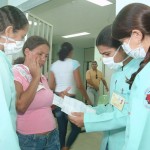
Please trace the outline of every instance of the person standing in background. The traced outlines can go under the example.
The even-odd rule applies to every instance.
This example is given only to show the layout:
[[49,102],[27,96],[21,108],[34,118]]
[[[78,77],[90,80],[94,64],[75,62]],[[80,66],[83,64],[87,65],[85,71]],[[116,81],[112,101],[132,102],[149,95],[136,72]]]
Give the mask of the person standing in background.
[[1,70],[0,77],[0,125],[0,150],[20,150],[18,139],[16,132],[16,94],[14,82],[14,79],[12,71],[12,66],[8,59],[6,55],[12,55],[17,52],[21,51],[24,43],[24,38],[28,30],[29,25],[26,17],[22,11],[17,8],[13,6],[7,5],[8,6],[1,7],[0,10],[0,66]]
[[[71,88],[68,92],[68,96],[75,98],[76,96],[76,87],[78,88],[85,100],[87,100],[88,104],[91,104],[91,102],[87,94],[82,82],[80,75],[80,71],[79,69],[80,65],[78,61],[72,59],[73,51],[73,47],[70,43],[66,42],[62,44],[61,47],[60,51],[58,52],[59,60],[58,60],[52,64],[50,71],[50,88],[57,94],[58,94],[62,91],[63,91],[69,87]],[[59,135],[61,147],[62,150],[69,150],[72,145],[76,139],[81,130],[82,129],[78,127],[72,123],[71,124],[71,131],[66,142],[65,138],[66,140],[67,129],[68,119],[67,114],[63,113],[59,107],[56,107],[56,109],[54,111],[58,123]]]
[[102,72],[97,69],[98,66],[96,61],[92,61],[91,65],[91,69],[86,72],[87,89],[87,91],[88,95],[92,101],[92,105],[95,106],[97,106],[99,97],[100,95],[100,89],[99,91],[100,82],[102,81],[105,87],[107,92],[109,91],[109,89],[105,80],[103,77],[103,76]]

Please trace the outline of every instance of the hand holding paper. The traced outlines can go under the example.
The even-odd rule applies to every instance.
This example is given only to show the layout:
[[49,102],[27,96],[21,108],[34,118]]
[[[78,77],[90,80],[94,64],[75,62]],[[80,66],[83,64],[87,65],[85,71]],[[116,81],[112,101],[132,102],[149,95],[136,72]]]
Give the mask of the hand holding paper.
[[72,98],[65,96],[64,99],[56,95],[54,95],[53,104],[56,105],[61,108],[61,112],[62,111],[69,115],[72,115],[72,112],[82,112],[86,113],[84,112],[96,113],[94,109],[90,106],[86,105],[82,102],[74,98]]
[[74,116],[68,116],[69,120],[77,126],[79,127],[83,127],[84,125],[84,113],[82,112],[75,112],[71,114]]

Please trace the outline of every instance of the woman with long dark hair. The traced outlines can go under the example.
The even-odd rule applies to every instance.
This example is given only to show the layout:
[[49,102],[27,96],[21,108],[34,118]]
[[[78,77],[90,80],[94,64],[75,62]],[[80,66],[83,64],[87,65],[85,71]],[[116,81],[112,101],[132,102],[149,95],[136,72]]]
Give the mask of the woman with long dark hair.
[[16,133],[16,94],[13,76],[12,70],[12,66],[9,61],[6,55],[12,55],[22,50],[23,45],[24,41],[24,38],[28,30],[28,25],[29,27],[28,21],[25,15],[22,11],[17,8],[13,6],[7,5],[8,6],[1,7],[0,10],[0,66],[1,70],[0,77],[0,94],[1,98],[0,103],[0,147],[1,150],[20,150]]
[[121,46],[121,42],[111,37],[111,25],[105,27],[105,28],[101,30],[96,40],[96,45],[100,53],[103,57],[102,56],[103,63],[111,69],[115,70],[114,71],[111,78],[110,89],[110,100],[109,104],[105,105],[98,105],[97,107],[93,107],[96,109],[96,114],[84,113],[73,113],[74,117],[70,116],[70,120],[78,126],[83,127],[81,126],[85,126],[86,133],[87,132],[100,131],[104,131],[100,146],[100,150],[120,150],[123,148],[125,141],[125,137],[126,121],[128,116],[129,102],[129,98],[130,94],[129,85],[125,82],[126,78],[130,78],[132,74],[133,73],[137,70],[141,61],[141,59],[133,59],[126,54]]
[[126,81],[129,83],[131,91],[130,100],[130,104],[129,117],[127,125],[126,138],[126,142],[124,148],[126,150],[149,150],[150,128],[149,130],[150,122],[150,75],[149,77],[150,71],[150,7],[144,4],[138,3],[133,3],[124,7],[115,18],[112,28],[112,36],[116,39],[120,40],[123,43],[122,46],[125,52],[130,56],[134,58],[144,58],[144,59],[141,63],[139,68],[136,72],[132,74],[131,78]]

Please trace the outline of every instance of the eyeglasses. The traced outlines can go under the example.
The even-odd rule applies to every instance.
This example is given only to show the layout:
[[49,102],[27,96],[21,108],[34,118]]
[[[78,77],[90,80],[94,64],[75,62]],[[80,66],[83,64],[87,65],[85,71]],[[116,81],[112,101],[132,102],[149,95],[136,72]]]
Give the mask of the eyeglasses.
[[96,79],[98,79],[98,75],[96,73]]

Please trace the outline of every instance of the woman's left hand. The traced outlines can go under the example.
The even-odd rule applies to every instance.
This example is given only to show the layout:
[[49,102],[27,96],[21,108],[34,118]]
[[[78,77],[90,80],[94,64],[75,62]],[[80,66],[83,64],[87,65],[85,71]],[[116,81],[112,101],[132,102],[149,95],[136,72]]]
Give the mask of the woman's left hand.
[[72,115],[74,116],[68,116],[69,120],[77,126],[80,127],[84,127],[84,113],[82,112],[73,112]]

